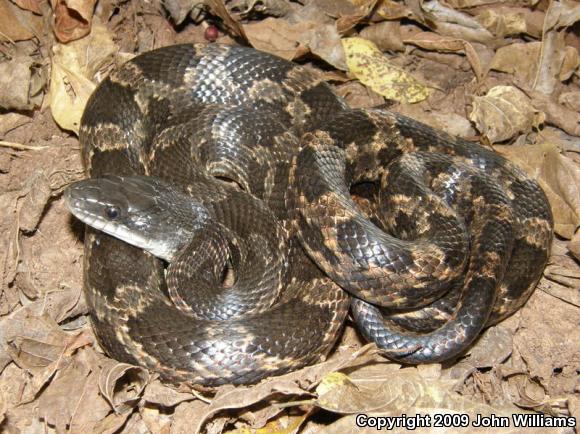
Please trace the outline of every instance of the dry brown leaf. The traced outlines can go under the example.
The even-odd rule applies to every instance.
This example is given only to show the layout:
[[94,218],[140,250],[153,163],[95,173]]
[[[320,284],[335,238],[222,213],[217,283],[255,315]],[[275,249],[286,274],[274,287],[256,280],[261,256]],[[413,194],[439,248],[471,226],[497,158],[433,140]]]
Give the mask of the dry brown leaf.
[[130,433],[148,434],[150,432],[145,422],[141,416],[139,412],[135,412],[130,414],[125,425],[123,427],[123,431]]
[[522,167],[532,178],[537,179],[547,196],[554,216],[556,233],[569,240],[574,234],[576,229],[580,224],[580,168],[565,156],[561,155],[557,147],[550,144],[542,144],[540,145],[500,146],[497,150]]
[[244,26],[248,39],[254,48],[271,53],[289,60],[297,59],[310,51],[337,69],[346,70],[344,54],[335,22],[329,19],[320,8],[320,5],[316,4],[295,11],[288,17],[284,19],[271,17],[261,21],[248,23]]
[[385,21],[369,26],[361,30],[360,35],[363,38],[372,42],[382,51],[404,51],[404,45],[401,37],[400,24],[398,21]]
[[470,122],[464,117],[452,112],[438,112],[436,111],[429,114],[433,121],[433,123],[436,127],[445,131],[450,134],[464,138],[473,138],[476,134],[476,133]]
[[545,113],[547,122],[560,128],[570,135],[580,136],[580,118],[577,112],[570,110],[554,101],[551,95],[545,95],[540,92],[527,92],[532,99],[532,103],[536,109]]
[[298,41],[303,45],[309,48],[311,52],[336,68],[344,71],[347,69],[345,60],[344,51],[342,47],[340,36],[334,24],[327,24],[314,27],[309,31],[299,36]]
[[34,370],[47,367],[60,358],[65,351],[72,336],[62,331],[52,319],[46,316],[34,316],[24,307],[23,309],[2,320],[2,327],[1,344],[15,362],[23,369]]
[[[308,3],[304,10],[315,8],[321,12],[320,17],[311,16],[310,20],[319,22],[321,24],[336,24],[336,28],[341,35],[351,29],[367,16],[373,9],[378,0],[316,0],[318,1]],[[333,18],[327,22],[328,17]]]
[[[16,220],[17,214],[17,205],[19,196],[19,192],[12,191],[0,195],[0,210],[3,210],[3,215],[0,221],[0,225],[2,237],[0,239],[0,252],[4,252],[0,258],[2,269],[2,288],[8,288],[8,285],[13,282],[17,272],[17,261],[19,253],[18,237],[19,233],[18,225]],[[6,292],[4,292],[4,305],[7,300]],[[13,306],[8,310],[4,309],[4,314],[10,312]],[[10,301],[9,305],[15,303]]]
[[320,25],[329,24],[334,24],[335,22],[331,15],[321,8],[326,7],[326,3],[314,2],[310,2],[303,7],[293,8],[288,15],[283,18],[288,22],[294,24],[302,22],[315,22]]
[[563,30],[569,26],[580,20],[580,4],[572,0],[564,0],[556,2],[551,2],[547,12],[544,23],[542,39],[542,46],[539,63],[533,89],[538,92],[548,95],[552,94],[559,79],[559,72],[566,56],[565,43],[564,39],[565,35]]
[[164,0],[163,4],[164,8],[168,11],[175,24],[180,25],[190,13],[193,9],[202,9],[204,4],[204,0]]
[[[575,289],[580,288],[580,270],[576,268],[570,268],[562,265],[552,264],[547,267],[544,272],[545,277],[559,284],[564,287]],[[557,294],[558,298],[578,307],[580,307],[580,291],[572,291],[571,293],[567,291],[568,292]],[[554,292],[550,290],[545,291],[555,296],[557,295]]]
[[221,18],[226,26],[236,35],[246,40],[250,40],[247,36],[243,25],[237,20],[232,16],[226,7],[223,0],[204,0],[204,2],[210,9],[212,13]]
[[568,245],[569,249],[577,260],[580,260],[580,231],[577,231]]
[[258,1],[254,0],[232,0],[227,3],[230,10],[239,12],[240,15],[245,16],[249,15],[255,12],[266,16],[281,17],[286,16],[294,10],[294,5],[283,0],[262,0]]
[[506,36],[513,36],[527,32],[526,16],[523,10],[512,11],[489,8],[476,16],[476,19],[487,29],[496,36],[502,38]]
[[74,287],[61,290],[51,291],[47,293],[40,299],[26,306],[29,310],[37,315],[46,315],[59,323],[71,317],[82,314],[87,312],[86,304],[81,296],[82,293],[80,285]]
[[55,15],[54,28],[54,32],[58,40],[64,43],[80,39],[90,33],[92,21],[96,0],[51,0],[51,5]]
[[[519,352],[526,365],[526,376],[540,382],[545,389],[540,391],[539,396],[535,401],[541,401],[547,389],[553,395],[568,393],[572,393],[577,385],[577,370],[580,357],[580,327],[578,327],[578,307],[570,304],[541,290],[542,286],[548,282],[543,282],[540,287],[521,312],[520,329],[514,337],[514,346]],[[521,396],[534,399],[531,392],[527,391]],[[555,375],[554,369],[562,370],[562,375]]]
[[30,24],[22,21],[18,18],[17,9],[9,0],[0,0],[0,41],[11,41],[11,42],[31,39],[35,36],[35,32],[30,28]]
[[72,432],[92,432],[95,425],[107,415],[111,410],[107,402],[100,396],[97,382],[98,370],[93,357],[86,357],[82,352],[67,366],[56,374],[55,378],[47,388],[42,393],[38,402],[39,410],[39,416],[50,425],[55,427],[59,432],[64,432],[68,429]]
[[518,373],[514,375],[510,375],[507,388],[515,404],[523,408],[535,410],[541,409],[547,398],[545,389],[537,382],[532,379],[525,373]]
[[[416,119],[434,128],[443,130],[450,134],[468,139],[472,139],[478,135],[470,121],[466,118],[453,112],[445,111],[437,111],[432,108],[421,107],[423,105],[402,105],[396,108],[400,114]],[[454,105],[449,104],[452,110]]]
[[[79,346],[86,345],[76,340],[85,337],[82,333],[76,336],[65,333],[57,326],[55,321],[60,317],[64,319],[74,306],[78,305],[80,294],[80,288],[61,291],[55,291],[44,298],[16,311],[7,317],[0,321],[0,337],[2,348],[0,355],[9,354],[18,358],[24,358],[19,362],[20,366],[30,369],[37,367],[45,367],[58,360],[66,348],[70,351]],[[34,349],[30,353],[28,349]]]
[[[580,152],[580,137],[571,136],[560,129],[547,125],[549,126],[544,127],[534,142],[538,143],[542,142],[549,143],[553,143],[556,147],[562,151],[576,153]],[[570,155],[575,161],[574,154]]]
[[21,433],[25,432],[36,433],[44,433],[48,430],[46,424],[38,418],[38,410],[37,412],[38,405],[36,401],[32,403],[24,404],[11,408],[9,408],[6,414],[6,419],[3,424],[2,427],[3,432],[10,433]]
[[464,9],[479,6],[498,3],[494,0],[448,0],[446,3],[450,6],[456,9]]
[[13,2],[21,8],[32,12],[38,15],[42,15],[42,9],[40,3],[42,2],[39,0],[12,0]]
[[141,398],[142,393],[150,380],[150,375],[148,371],[141,367],[119,362],[109,359],[103,365],[98,380],[100,391],[110,404],[114,411],[119,414],[129,413]]
[[31,188],[22,203],[22,206],[19,212],[19,221],[21,230],[28,232],[34,231],[39,223],[45,207],[51,196],[52,192],[49,179],[44,172],[39,172],[33,175],[31,183]]
[[195,433],[200,432],[205,423],[217,413],[223,410],[245,408],[259,402],[265,402],[270,396],[312,396],[309,390],[313,387],[328,373],[355,364],[364,363],[375,358],[377,351],[375,346],[370,344],[353,353],[347,354],[335,354],[333,358],[326,362],[304,368],[300,370],[278,377],[267,379],[255,386],[241,387],[234,388],[229,386],[220,389],[209,406],[195,405],[196,413],[190,414],[197,423],[189,428]]
[[295,24],[291,24],[282,19],[268,17],[264,20],[255,23],[247,24],[243,26],[249,42],[255,48],[278,56],[288,60],[293,60],[305,54],[309,50],[299,44],[299,40],[305,32],[307,33],[316,28],[317,23],[313,22],[302,22]]
[[[31,68],[33,64],[32,58],[25,56],[20,56],[12,59],[12,60],[0,63],[0,107],[7,109],[26,110],[32,109],[35,105],[30,99],[30,85],[32,73]],[[0,26],[0,32],[2,31]]]
[[5,368],[0,376],[0,393],[2,394],[4,402],[10,409],[21,404],[21,389],[30,375],[16,365],[17,364],[12,363]]
[[[269,422],[257,430],[251,430],[257,434],[294,434],[299,432],[302,425],[309,415],[308,413],[297,416],[292,416],[284,415]],[[246,428],[239,428],[234,430],[225,432],[225,434],[249,434],[249,430]]]
[[493,35],[474,18],[469,15],[442,5],[439,1],[435,0],[428,2],[421,2],[422,10],[429,15],[429,20],[424,23],[434,22],[435,27],[433,30],[442,35],[449,36],[471,42],[477,42],[485,44],[491,43],[495,39]]
[[402,3],[391,0],[383,0],[377,5],[375,13],[381,18],[388,20],[398,20],[404,18],[412,18],[414,14],[413,10],[408,6]]
[[353,28],[369,15],[374,8],[378,1],[376,0],[349,0],[348,2],[356,6],[356,10],[349,13],[340,14],[336,22],[336,27],[341,35],[344,34]]
[[[82,285],[81,257],[82,253],[82,244],[70,226],[71,218],[63,201],[53,201],[47,206],[39,201],[36,208],[43,211],[38,229],[33,236],[22,236],[19,242],[20,250],[20,264],[16,278],[19,289],[30,299],[45,298],[46,303],[58,303],[56,306],[47,304],[45,308],[54,318],[61,321],[69,315],[78,302],[79,290]],[[64,167],[67,162],[73,162],[78,164],[79,154],[72,154],[71,158],[64,156],[61,163]],[[75,288],[71,293],[54,296],[49,294],[62,292],[56,288]],[[35,189],[33,182],[28,193],[20,200],[25,202]],[[39,170],[30,180],[35,181],[39,174],[43,174],[45,170]],[[24,206],[20,206],[19,219],[23,212]],[[34,215],[29,219],[24,219],[32,223]],[[50,150],[47,154],[52,154],[54,150]],[[50,195],[46,191],[48,200]]]
[[442,378],[448,378],[456,382],[453,390],[463,385],[466,379],[480,368],[495,367],[499,366],[511,355],[513,348],[513,331],[505,325],[505,322],[485,330],[482,335],[477,339],[475,344],[464,357],[457,362],[442,371]]
[[28,116],[26,116],[19,113],[14,112],[11,112],[0,115],[0,136],[3,136],[7,133],[14,129],[31,122],[33,120]]
[[5,419],[5,416],[7,408],[7,403],[5,398],[2,392],[0,390],[0,424],[2,424]]
[[194,431],[192,428],[192,423],[200,414],[204,414],[209,404],[199,400],[191,401],[183,402],[177,406],[174,412],[174,417],[170,432],[172,434],[180,434],[193,433],[195,434],[200,431]]
[[433,408],[467,412],[474,415],[478,413],[485,415],[518,412],[517,408],[495,408],[469,400],[452,390],[456,381],[442,378],[440,365],[424,365],[416,367],[399,369],[396,365],[380,363],[367,365],[346,374],[333,373],[326,376],[317,388],[318,397],[316,404],[330,411],[346,414],[362,413],[397,414],[412,412],[416,408]]
[[172,420],[172,416],[168,414],[165,410],[160,408],[156,406],[140,406],[138,409],[142,420],[146,427],[150,433],[168,433],[171,425]]
[[143,400],[150,403],[159,404],[165,407],[172,407],[177,405],[182,402],[196,399],[194,395],[190,393],[179,392],[172,388],[163,384],[159,380],[155,380],[147,385],[143,395]]
[[39,392],[43,389],[60,367],[65,366],[69,360],[68,355],[80,346],[86,344],[85,340],[78,341],[79,335],[64,333],[55,322],[45,315],[41,316],[34,315],[28,308],[24,307],[3,318],[0,324],[0,361],[5,352],[23,369],[29,373],[27,380],[21,387],[19,398],[22,403],[29,402],[35,399]]
[[539,125],[544,121],[544,117],[542,113],[538,113],[531,104],[530,99],[522,92],[516,88],[511,86],[497,86],[489,90],[486,96],[473,98],[473,109],[468,117],[476,124],[479,131],[492,143],[500,142],[514,137],[520,133],[527,133],[533,128]]
[[469,42],[456,38],[441,36],[431,32],[421,32],[414,35],[410,38],[405,39],[404,42],[413,44],[427,50],[433,50],[441,52],[460,52],[465,54],[479,83],[483,79],[484,75],[479,56],[473,47]]
[[127,419],[130,415],[130,413],[123,414],[121,415],[113,412],[108,415],[104,418],[97,422],[94,426],[92,433],[95,434],[113,434],[122,432],[122,427],[126,425]]
[[220,411],[227,409],[235,409],[244,408],[256,403],[265,401],[272,396],[309,396],[308,392],[296,384],[291,377],[299,378],[299,375],[292,376],[291,374],[267,380],[253,387],[227,388],[221,389],[208,407],[200,407],[201,413],[196,414],[193,432],[199,432],[207,420]]
[[580,65],[580,56],[577,49],[567,45],[564,49],[564,56],[558,77],[561,82],[568,80],[575,73],[576,73]]
[[491,62],[489,68],[495,70],[512,74],[523,83],[531,87],[536,74],[536,70],[541,47],[541,42],[518,43],[516,43],[499,48]]
[[467,352],[467,358],[463,360],[476,368],[481,368],[497,366],[508,358],[512,351],[512,342],[513,336],[512,331],[500,324],[500,325],[489,328],[478,338],[474,346]]

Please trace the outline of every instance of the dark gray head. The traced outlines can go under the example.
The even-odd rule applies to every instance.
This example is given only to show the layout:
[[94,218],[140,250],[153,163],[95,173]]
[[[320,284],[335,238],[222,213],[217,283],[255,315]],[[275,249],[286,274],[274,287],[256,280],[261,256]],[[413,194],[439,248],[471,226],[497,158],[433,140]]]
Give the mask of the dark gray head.
[[66,204],[73,215],[86,224],[133,245],[148,251],[158,257],[170,261],[181,247],[191,238],[193,230],[203,224],[207,217],[207,213],[204,207],[194,201],[175,187],[157,178],[141,176],[107,176],[100,178],[92,178],[77,182],[68,187],[64,194]]

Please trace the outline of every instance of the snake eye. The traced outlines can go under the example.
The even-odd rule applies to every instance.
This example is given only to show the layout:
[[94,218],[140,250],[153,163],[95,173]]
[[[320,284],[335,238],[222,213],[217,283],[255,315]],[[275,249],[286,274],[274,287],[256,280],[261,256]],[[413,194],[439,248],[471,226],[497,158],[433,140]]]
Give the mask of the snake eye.
[[118,207],[114,206],[107,206],[105,210],[105,213],[108,219],[109,218],[110,220],[114,220],[119,217],[120,213],[120,209]]

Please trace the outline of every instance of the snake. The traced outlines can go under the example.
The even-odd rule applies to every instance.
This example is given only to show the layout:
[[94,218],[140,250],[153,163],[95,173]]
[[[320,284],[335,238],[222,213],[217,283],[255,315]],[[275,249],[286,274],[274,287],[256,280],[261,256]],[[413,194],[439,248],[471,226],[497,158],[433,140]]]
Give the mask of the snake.
[[248,47],[213,44],[170,45],[139,55],[112,71],[97,87],[89,99],[81,119],[79,135],[87,179],[71,184],[64,196],[71,213],[87,225],[84,240],[84,291],[97,341],[112,358],[156,371],[164,381],[206,385],[249,384],[325,360],[337,343],[350,309],[360,335],[376,344],[387,358],[407,364],[440,362],[462,356],[485,328],[515,313],[531,295],[548,260],[554,219],[541,186],[514,164],[493,151],[381,107],[372,109],[351,109],[315,70]]

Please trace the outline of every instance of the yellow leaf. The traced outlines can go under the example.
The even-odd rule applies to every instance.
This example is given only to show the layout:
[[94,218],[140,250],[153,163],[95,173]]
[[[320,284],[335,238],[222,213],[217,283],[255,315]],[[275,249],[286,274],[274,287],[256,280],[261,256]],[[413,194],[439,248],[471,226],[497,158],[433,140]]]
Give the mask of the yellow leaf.
[[236,429],[232,431],[228,431],[227,434],[295,434],[299,429],[309,415],[308,413],[297,416],[285,416],[269,422],[263,427],[258,429],[244,428]]
[[88,98],[94,89],[95,85],[87,78],[63,66],[55,61],[52,66],[50,91],[51,101],[51,111],[54,118],[61,128],[78,133],[81,117]]
[[117,49],[107,28],[94,19],[90,35],[67,44],[54,44],[53,49],[50,91],[49,99],[52,115],[59,126],[64,129],[78,133],[80,121],[85,105],[95,86],[92,80],[94,75],[105,65],[112,62]]
[[388,60],[372,42],[361,38],[346,38],[341,41],[346,57],[347,66],[350,73],[374,91],[390,99],[406,103],[413,103],[421,101],[427,98],[430,92],[427,87],[405,71],[391,64]]
[[323,395],[327,393],[336,387],[345,385],[351,382],[348,376],[342,373],[338,372],[332,372],[323,377],[321,382],[316,389],[316,391],[319,396]]

